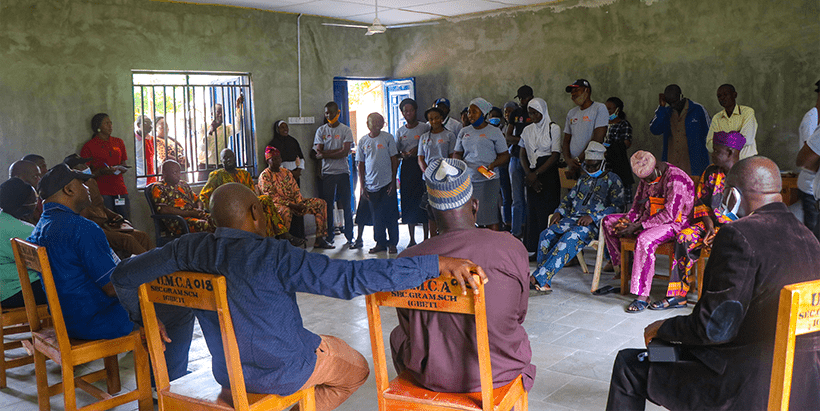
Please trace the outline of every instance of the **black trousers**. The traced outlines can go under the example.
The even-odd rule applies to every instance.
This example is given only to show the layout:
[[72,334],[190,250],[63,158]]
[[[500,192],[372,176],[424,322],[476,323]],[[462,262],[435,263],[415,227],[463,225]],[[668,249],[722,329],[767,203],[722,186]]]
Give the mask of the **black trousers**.
[[644,410],[648,396],[647,388],[648,384],[649,360],[639,361],[638,355],[647,351],[643,349],[623,349],[617,355],[613,367],[606,409],[610,411],[621,411]]

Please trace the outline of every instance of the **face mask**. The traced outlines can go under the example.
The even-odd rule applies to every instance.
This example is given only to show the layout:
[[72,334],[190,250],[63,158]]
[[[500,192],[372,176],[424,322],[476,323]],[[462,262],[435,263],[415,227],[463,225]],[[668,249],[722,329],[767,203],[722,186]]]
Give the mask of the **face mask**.
[[489,123],[494,126],[498,127],[499,126],[501,122],[501,118],[494,117],[489,119],[488,122]]
[[616,108],[615,112],[609,116],[609,120],[611,121],[616,119],[618,117],[619,109]]
[[476,128],[482,124],[483,124],[485,120],[483,116],[479,116],[479,117],[475,122],[471,123],[471,126],[475,128]]
[[340,113],[336,113],[338,114],[333,118],[329,120],[328,119],[328,124],[332,124],[336,123],[339,119],[340,117]]
[[90,168],[87,168],[83,170],[82,169],[82,173],[89,175],[93,175],[93,174]]
[[[740,212],[741,196],[740,190],[733,186],[731,189],[723,199],[719,208],[718,211],[719,212],[728,219],[732,221],[738,220],[741,216],[736,213]],[[728,205],[732,203],[732,199],[734,199],[734,204],[730,210]]]
[[604,171],[605,161],[604,159],[600,165],[597,171],[592,172],[590,171],[586,168],[586,164],[584,164],[583,168],[586,173],[591,177],[596,178],[602,175]]

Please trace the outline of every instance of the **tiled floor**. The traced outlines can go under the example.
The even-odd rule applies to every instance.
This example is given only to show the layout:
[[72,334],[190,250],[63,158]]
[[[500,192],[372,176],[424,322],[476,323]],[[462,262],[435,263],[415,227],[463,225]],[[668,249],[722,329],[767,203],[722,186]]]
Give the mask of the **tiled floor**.
[[[578,266],[563,269],[553,280],[553,294],[530,299],[530,308],[524,325],[528,332],[533,350],[533,362],[537,367],[537,379],[529,397],[529,410],[602,410],[605,405],[612,365],[616,353],[622,348],[643,346],[642,332],[644,327],[655,320],[674,315],[689,314],[690,308],[665,311],[646,311],[636,314],[625,313],[624,308],[632,298],[620,295],[592,296],[589,291],[592,275],[584,275]],[[363,296],[347,301],[300,293],[298,299],[306,327],[316,333],[341,337],[373,363]],[[8,387],[0,390],[0,410],[37,410],[36,389],[33,365],[8,371]],[[376,410],[374,378],[372,374],[366,384],[340,407],[340,411]],[[210,367],[210,356],[199,333],[193,342],[189,370],[195,370]],[[336,238],[337,249],[323,251],[333,258],[362,259],[372,257],[365,251],[375,244],[366,240],[364,250],[349,250],[342,246],[341,238]],[[121,359],[124,388],[134,388],[134,381],[131,355]],[[393,309],[383,309],[385,338],[397,323]],[[661,298],[665,292],[666,280],[655,280],[652,299]],[[60,377],[58,366],[49,362],[50,382],[58,381]],[[666,257],[660,257],[657,266],[659,275],[669,269]],[[51,402],[53,410],[63,410],[62,396],[55,396]],[[406,226],[401,226],[400,252],[408,242]],[[90,397],[78,391],[78,401],[81,405],[91,402]],[[603,273],[601,285],[614,284],[611,274]],[[591,270],[594,264],[594,252],[586,252],[586,258]],[[132,403],[117,410],[135,410],[136,404]],[[365,231],[365,239],[372,239],[371,232]],[[98,369],[101,365],[92,363],[88,368]],[[647,410],[661,409],[649,403]],[[386,258],[383,253],[376,258]],[[391,378],[394,372],[390,364]]]

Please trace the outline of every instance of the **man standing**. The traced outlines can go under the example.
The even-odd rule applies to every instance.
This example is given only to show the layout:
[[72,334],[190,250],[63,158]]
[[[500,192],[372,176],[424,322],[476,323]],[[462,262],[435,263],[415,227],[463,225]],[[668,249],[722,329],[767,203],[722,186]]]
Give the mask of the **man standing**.
[[[478,204],[472,196],[473,191],[466,163],[456,159],[444,158],[433,161],[424,173],[429,195],[428,200],[438,223],[439,235],[402,252],[401,257],[419,256],[436,254],[470,259],[481,265],[490,280],[485,287],[488,332],[493,379],[493,386],[498,387],[509,383],[521,375],[525,389],[530,391],[535,377],[535,367],[531,362],[532,353],[527,333],[523,326],[528,306],[528,268],[527,251],[519,241],[506,234],[476,227],[475,220]],[[399,325],[391,332],[390,341],[394,364],[398,373],[408,370],[421,385],[430,390],[442,392],[476,392],[481,390],[475,343],[475,323],[471,317],[455,314],[398,309]]]
[[350,169],[347,159],[354,141],[351,129],[339,121],[340,111],[337,103],[331,101],[324,106],[324,113],[327,123],[319,127],[316,132],[314,142],[314,148],[318,159],[322,160],[321,174],[322,178],[322,198],[327,204],[327,218],[328,234],[326,238],[327,243],[334,244],[334,217],[333,210],[337,200],[344,213],[344,234],[350,247],[354,247],[353,236],[353,220],[351,208],[351,196]]
[[609,120],[609,114],[605,104],[591,101],[591,85],[586,79],[579,79],[565,88],[566,92],[571,93],[572,101],[577,105],[568,112],[564,129],[563,156],[568,165],[568,178],[578,178],[583,160],[583,153],[590,141],[603,143]]
[[[753,157],[739,162],[730,170],[726,185],[728,216],[735,217],[735,213],[745,217],[723,226],[714,239],[714,246],[704,274],[703,293],[690,315],[674,317],[652,323],[644,331],[645,343],[658,339],[678,346],[683,356],[692,357],[689,361],[662,362],[641,361],[644,350],[628,349],[620,351],[615,360],[606,410],[644,410],[647,399],[668,409],[727,410],[761,410],[767,408],[780,291],[785,285],[819,279],[817,268],[820,264],[820,245],[809,230],[791,214],[781,198],[781,177],[777,165],[765,157]],[[816,409],[820,401],[820,335],[813,333],[796,338],[790,409]]]
[[[38,189],[45,201],[44,212],[28,241],[46,248],[69,337],[88,340],[117,338],[129,334],[135,327],[119,302],[110,280],[111,274],[120,261],[111,249],[101,228],[95,223],[80,216],[79,212],[91,204],[90,194],[84,183],[92,175],[70,170],[66,163],[60,163],[47,172],[42,179]],[[170,380],[186,374],[188,356],[193,328],[193,313],[166,310],[167,306],[157,305],[158,313],[170,339],[166,341],[165,357],[168,363]]]
[[450,109],[450,103],[448,99],[444,98],[440,98],[435,101],[434,106],[440,110],[443,114],[443,120],[442,124],[444,128],[453,133],[453,135],[457,136],[463,127],[462,123],[460,121],[453,118],[449,117]]
[[368,133],[360,138],[356,154],[362,198],[366,198],[370,206],[373,222],[376,247],[369,250],[370,254],[385,251],[392,253],[397,253],[396,247],[398,239],[398,205],[396,195],[396,177],[398,166],[398,153],[395,140],[389,133],[382,131],[385,121],[379,113],[371,113],[367,119]]
[[755,138],[758,126],[753,109],[749,107],[736,104],[737,93],[734,86],[730,84],[722,84],[717,91],[717,98],[720,104],[724,109],[719,112],[713,117],[706,140],[706,146],[710,153],[713,149],[713,134],[720,131],[727,132],[738,131],[746,138],[746,144],[741,151],[740,156],[741,159],[757,155],[757,150]]
[[811,150],[807,143],[810,138],[820,124],[820,115],[817,114],[820,109],[820,81],[815,83],[816,87],[815,91],[817,94],[816,105],[806,112],[799,127],[799,150],[801,150],[797,158],[797,164],[801,169],[797,182],[801,198],[804,219],[804,223],[810,230],[815,231],[818,223],[818,217],[820,213],[817,206],[817,201],[814,197],[813,181],[815,178],[817,167],[811,165],[805,164],[806,157],[810,154],[818,155],[812,151],[810,153],[803,150]]
[[[134,321],[141,322],[138,289],[140,285],[175,272],[188,270],[223,275],[228,283],[227,290],[247,391],[258,393],[270,393],[284,396],[315,385],[316,410],[333,410],[365,383],[369,373],[369,365],[363,356],[338,337],[317,335],[304,328],[296,297],[298,291],[345,299],[380,291],[405,290],[442,275],[453,276],[464,286],[465,281],[477,286],[472,276],[475,271],[486,282],[484,271],[470,261],[453,258],[430,256],[395,259],[374,259],[362,261],[333,260],[324,255],[297,249],[284,242],[265,237],[266,223],[258,198],[251,190],[239,184],[229,183],[214,191],[212,211],[218,228],[215,234],[189,234],[160,248],[122,262],[112,276],[118,295]],[[217,382],[228,388],[229,382],[216,312],[198,312],[197,316],[213,359],[212,373]],[[185,308],[174,307],[178,311],[191,312]]]
[[706,137],[709,132],[711,119],[703,106],[687,98],[683,97],[681,89],[677,84],[669,84],[659,96],[659,105],[650,124],[650,132],[655,135],[663,135],[663,146],[662,161],[667,161],[677,166],[690,175],[701,175],[709,164],[709,152],[706,148]]
[[533,89],[526,84],[518,88],[516,97],[520,103],[507,119],[508,123],[505,133],[505,138],[509,146],[510,158],[508,167],[512,197],[510,231],[515,237],[522,238],[524,231],[526,209],[525,188],[525,172],[520,160],[520,147],[519,143],[521,135],[525,127],[533,122],[528,113],[528,103],[534,96]]

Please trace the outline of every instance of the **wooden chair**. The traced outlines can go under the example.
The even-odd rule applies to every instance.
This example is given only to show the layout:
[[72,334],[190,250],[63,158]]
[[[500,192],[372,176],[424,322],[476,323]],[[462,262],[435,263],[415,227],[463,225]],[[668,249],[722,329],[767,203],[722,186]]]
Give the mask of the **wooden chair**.
[[[164,276],[161,283],[157,280],[140,286],[139,291],[140,304],[153,368],[160,410],[282,410],[298,402],[301,411],[315,411],[315,399],[313,386],[285,397],[269,394],[253,394],[246,391],[240,356],[227,300],[225,277],[217,275],[191,272],[178,272],[168,276]],[[217,312],[230,384],[230,389],[221,387],[212,377],[194,373],[169,382],[167,367],[163,353],[163,344],[160,338],[158,322],[153,302]],[[194,284],[195,292],[186,287],[178,287],[170,284],[187,284]]]
[[781,290],[778,310],[772,372],[769,395],[768,410],[788,410],[793,372],[794,349],[796,336],[820,331],[820,322],[815,315],[805,315],[818,311],[812,297],[820,292],[820,279],[786,286]]
[[[521,375],[503,387],[493,389],[492,373],[490,358],[484,288],[477,276],[473,276],[479,284],[479,295],[475,296],[469,289],[466,296],[461,296],[461,289],[456,281],[450,278],[441,277],[427,281],[421,287],[428,296],[441,298],[419,300],[408,296],[415,293],[401,292],[379,292],[366,297],[367,309],[377,388],[377,395],[380,411],[397,410],[462,410],[505,411],[509,410],[526,411],[528,406],[527,393],[524,389]],[[476,334],[481,386],[481,393],[441,393],[428,390],[419,385],[407,371],[388,382],[387,364],[381,324],[380,306],[474,315],[476,323]],[[438,291],[441,283],[450,283],[450,292]],[[424,302],[425,308],[420,307],[419,302]]]
[[[636,244],[636,237],[622,237],[621,242],[621,294],[624,295],[628,293],[628,287],[631,276],[630,264],[631,256],[630,252],[634,252]],[[696,279],[699,299],[701,295],[703,284],[703,278],[706,262],[710,254],[708,251],[702,250],[701,255],[697,262],[697,275]],[[657,255],[667,255],[670,261],[669,269],[671,274],[674,265],[674,259],[675,253],[674,249],[675,241],[668,241],[658,246],[655,253]],[[669,275],[656,275],[655,276],[663,278],[669,278]]]
[[[28,319],[25,307],[4,309],[0,305],[0,341],[2,345],[3,352],[0,356],[0,388],[5,388],[7,385],[7,379],[6,370],[19,367],[33,363],[34,359],[33,355],[28,355],[12,357],[6,357],[5,352],[11,350],[23,347],[23,339],[31,340],[28,338],[23,338],[6,341],[6,337],[30,332],[31,330],[28,324]],[[50,318],[47,304],[37,305],[39,318],[46,323]]]
[[[599,234],[598,239],[593,241],[589,246],[596,249],[596,261],[594,269],[593,278],[590,291],[593,292],[597,290],[599,285],[600,277],[602,271],[603,265],[604,252],[606,245],[602,223],[602,219],[599,225]],[[585,262],[582,267],[583,268],[587,267],[586,266]],[[587,269],[583,271],[587,274]]]
[[[140,410],[153,410],[148,360],[139,331],[134,331],[126,336],[114,339],[80,340],[68,338],[61,307],[45,248],[14,238],[11,242],[17,266],[33,340],[33,344],[24,342],[29,350],[34,352],[39,410],[50,410],[50,396],[64,393],[65,410],[77,410],[75,389],[79,388],[101,400],[79,410],[103,410],[137,400]],[[52,327],[43,327],[35,303],[27,269],[39,272],[45,289],[52,317]],[[117,354],[134,351],[134,364],[137,386],[136,390],[113,396],[121,390],[118,359]],[[63,381],[49,387],[46,366],[46,357],[61,365]],[[75,376],[74,366],[104,358],[104,368],[82,376]],[[107,392],[90,384],[103,379],[107,382]]]

